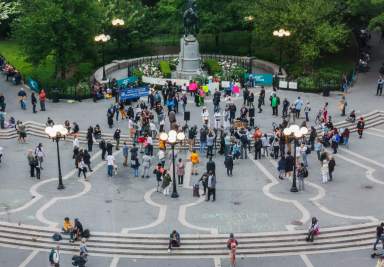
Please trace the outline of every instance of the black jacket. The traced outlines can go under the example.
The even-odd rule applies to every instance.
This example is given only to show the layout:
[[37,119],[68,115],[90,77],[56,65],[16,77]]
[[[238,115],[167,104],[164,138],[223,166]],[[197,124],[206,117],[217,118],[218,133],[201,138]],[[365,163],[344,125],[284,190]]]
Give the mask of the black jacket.
[[209,160],[211,161],[208,161],[206,165],[207,172],[208,174],[210,170],[211,171],[215,174],[215,162],[213,160]]

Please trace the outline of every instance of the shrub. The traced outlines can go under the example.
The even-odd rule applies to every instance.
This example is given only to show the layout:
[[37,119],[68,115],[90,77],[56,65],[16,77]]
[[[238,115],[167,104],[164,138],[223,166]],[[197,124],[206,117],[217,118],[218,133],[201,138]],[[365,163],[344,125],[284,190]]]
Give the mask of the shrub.
[[141,72],[138,68],[134,68],[132,72],[132,75],[138,77],[140,79],[142,79],[143,74],[144,75],[142,71]]
[[204,61],[204,66],[207,70],[209,75],[217,75],[221,73],[222,69],[218,61],[214,59],[208,59]]
[[171,78],[171,70],[170,65],[168,61],[161,61],[159,62],[160,70],[164,78]]

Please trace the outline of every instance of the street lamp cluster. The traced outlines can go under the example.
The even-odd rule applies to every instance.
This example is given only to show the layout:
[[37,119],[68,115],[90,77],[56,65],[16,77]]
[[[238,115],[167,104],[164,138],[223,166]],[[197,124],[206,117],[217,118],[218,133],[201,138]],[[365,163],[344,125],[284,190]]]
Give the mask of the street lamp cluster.
[[[102,80],[105,81],[107,80],[105,68],[105,43],[107,43],[111,38],[111,36],[103,33],[96,36],[95,35],[94,41],[102,45],[102,55],[103,73]],[[117,18],[112,20],[112,26],[118,28],[123,27],[125,24],[124,20],[122,19]],[[118,45],[120,50],[120,40],[118,40]]]
[[280,52],[279,75],[282,75],[282,41],[285,37],[289,37],[291,34],[291,32],[287,30],[281,28],[281,29],[273,31],[273,36],[277,37],[281,40],[280,43]]
[[123,19],[119,19],[117,18],[112,20],[112,24],[114,27],[118,27],[126,25],[125,24],[125,23]]
[[176,183],[175,161],[175,157],[174,150],[175,146],[178,142],[182,142],[185,138],[185,134],[182,132],[177,133],[175,130],[170,130],[168,133],[164,132],[160,133],[160,140],[166,142],[171,145],[172,151],[172,155],[173,175],[173,190],[171,196],[173,198],[178,198],[179,196],[177,192]]
[[55,125],[51,127],[46,127],[45,132],[49,137],[51,139],[55,142],[56,142],[57,151],[58,165],[58,173],[59,179],[58,190],[61,190],[65,188],[63,184],[62,178],[61,165],[60,159],[59,142],[61,139],[65,139],[65,138],[68,134],[68,130],[62,125]]
[[293,138],[294,142],[294,156],[293,154],[294,159],[293,174],[292,186],[290,191],[293,192],[298,192],[297,186],[296,183],[296,151],[298,140],[308,133],[308,129],[305,127],[301,127],[301,128],[297,125],[292,125],[289,127],[285,128],[283,132],[285,136]]

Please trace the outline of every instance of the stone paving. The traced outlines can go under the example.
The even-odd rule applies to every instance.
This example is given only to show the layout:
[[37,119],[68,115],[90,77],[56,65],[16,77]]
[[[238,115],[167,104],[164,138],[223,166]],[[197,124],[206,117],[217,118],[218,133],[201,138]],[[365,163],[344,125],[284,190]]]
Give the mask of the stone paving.
[[[27,144],[18,144],[16,140],[0,140],[0,144],[4,149],[4,159],[0,166],[0,221],[46,226],[61,224],[64,216],[79,217],[88,229],[98,232],[164,234],[176,228],[183,234],[224,233],[233,232],[237,233],[285,231],[290,224],[299,229],[307,229],[309,216],[317,216],[322,227],[343,226],[361,223],[383,218],[382,208],[376,200],[381,199],[384,182],[384,161],[381,156],[384,136],[384,126],[378,126],[373,129],[367,130],[363,139],[359,140],[353,135],[348,149],[341,149],[335,157],[337,163],[334,181],[325,185],[320,183],[320,170],[314,154],[310,155],[309,177],[306,181],[306,190],[297,194],[289,193],[290,181],[277,181],[275,162],[265,159],[256,162],[251,159],[236,161],[234,169],[234,177],[227,177],[223,165],[223,157],[215,156],[218,181],[216,202],[205,202],[192,196],[190,186],[197,181],[198,176],[186,177],[189,183],[179,188],[180,199],[170,199],[154,191],[156,184],[153,174],[149,179],[133,178],[132,169],[122,167],[122,155],[117,152],[118,174],[112,178],[107,178],[105,163],[101,161],[99,150],[95,145],[92,163],[95,170],[91,175],[89,184],[77,177],[71,157],[72,145],[67,142],[61,142],[62,168],[66,190],[57,192],[57,162],[55,145],[46,139],[29,136]],[[7,100],[7,112],[18,119],[34,121],[44,123],[49,116],[59,123],[67,119],[78,122],[82,130],[98,122],[105,131],[110,132],[106,124],[106,109],[112,102],[106,100],[95,103],[89,100],[71,104],[63,102],[56,104],[48,103],[48,111],[32,114],[31,110],[23,111],[15,104],[18,88],[0,80],[0,92],[4,93]],[[238,258],[238,266],[338,266],[342,265],[354,267],[373,266],[374,262],[368,256],[370,249],[323,254],[276,257]],[[376,71],[384,58],[384,53],[373,38],[374,47],[371,65],[372,71],[366,74],[360,74],[357,83],[350,91],[348,98],[349,107],[354,108],[361,114],[377,109],[384,110],[383,98],[374,96],[376,85]],[[156,259],[114,259],[107,257],[90,257],[89,266],[181,266],[228,266],[228,259]],[[0,266],[47,266],[48,253],[1,247],[0,252]],[[28,149],[33,149],[39,142],[43,143],[47,155],[41,181],[29,178],[26,154]],[[341,95],[334,93],[328,98],[313,94],[300,94],[305,100],[311,100],[313,112],[326,102],[330,102],[330,111],[336,121],[341,120],[336,107]],[[266,130],[270,130],[273,120],[270,109],[267,105],[263,114],[257,114],[256,123]],[[200,125],[200,110],[191,103],[192,119],[190,123]],[[280,91],[279,95],[294,101],[298,94],[294,92]],[[63,266],[70,266],[70,255],[63,255]],[[126,122],[119,122],[124,132],[127,128]],[[201,172],[205,165],[205,158],[199,168]],[[212,104],[208,99],[207,106],[212,111]],[[181,156],[187,158],[187,153],[182,151]],[[243,99],[236,99],[239,107]],[[180,113],[178,119],[183,119]]]

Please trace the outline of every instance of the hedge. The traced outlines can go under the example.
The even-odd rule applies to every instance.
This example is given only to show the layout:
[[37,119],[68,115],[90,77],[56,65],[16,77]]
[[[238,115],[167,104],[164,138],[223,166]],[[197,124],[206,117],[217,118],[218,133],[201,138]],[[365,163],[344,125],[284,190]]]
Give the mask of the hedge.
[[164,78],[171,78],[171,72],[170,63],[167,61],[160,61],[159,63],[160,67],[160,71],[161,71]]
[[222,71],[222,69],[220,65],[219,64],[218,60],[212,59],[208,59],[204,61],[204,65],[207,70],[209,75],[216,75],[221,73]]

